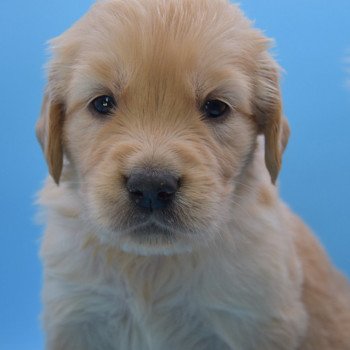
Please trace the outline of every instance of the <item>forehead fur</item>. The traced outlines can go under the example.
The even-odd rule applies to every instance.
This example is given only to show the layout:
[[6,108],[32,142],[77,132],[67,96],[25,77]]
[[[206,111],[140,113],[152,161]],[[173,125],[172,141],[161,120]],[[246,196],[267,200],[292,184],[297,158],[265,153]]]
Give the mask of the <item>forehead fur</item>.
[[258,54],[265,50],[268,42],[258,30],[251,28],[251,24],[243,15],[237,6],[231,5],[225,0],[107,0],[97,2],[88,13],[69,30],[51,42],[53,58],[49,67],[49,80],[56,81],[52,86],[52,95],[64,100],[72,79],[72,71],[88,79],[92,80],[90,86],[103,86],[106,82],[121,86],[142,71],[143,76],[147,75],[146,66],[150,76],[171,76],[175,81],[178,74],[183,76],[184,71],[191,71],[193,80],[198,89],[206,89],[205,73],[209,68],[213,74],[216,70],[218,79],[234,66],[241,74],[250,73],[255,69]]

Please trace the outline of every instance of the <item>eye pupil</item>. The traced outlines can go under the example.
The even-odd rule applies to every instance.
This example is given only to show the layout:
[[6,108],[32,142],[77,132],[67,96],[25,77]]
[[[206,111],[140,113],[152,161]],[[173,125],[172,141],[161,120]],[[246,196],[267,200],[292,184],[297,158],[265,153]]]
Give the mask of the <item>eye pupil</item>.
[[106,95],[105,95],[95,98],[91,103],[91,107],[92,105],[93,110],[100,114],[105,115],[111,114],[112,110],[114,109],[116,104],[114,98],[110,96]]
[[228,105],[225,103],[219,100],[207,100],[204,106],[204,111],[207,117],[212,118],[217,118],[223,115],[227,112],[228,108]]

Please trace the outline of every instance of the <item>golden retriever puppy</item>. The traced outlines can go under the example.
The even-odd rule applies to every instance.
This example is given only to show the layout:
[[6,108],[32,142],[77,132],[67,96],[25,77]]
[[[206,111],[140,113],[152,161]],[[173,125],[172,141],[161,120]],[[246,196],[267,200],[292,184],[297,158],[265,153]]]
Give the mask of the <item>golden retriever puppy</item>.
[[45,207],[47,225],[41,252],[45,270],[43,321],[46,333],[46,350],[341,350],[350,349],[350,292],[346,281],[331,265],[318,242],[304,225],[280,200],[275,185],[289,131],[282,114],[277,65],[268,53],[269,41],[245,18],[237,7],[224,0],[107,0],[98,2],[88,14],[61,36],[52,41],[53,56],[48,68],[48,82],[37,133],[45,154],[51,176],[40,195],[40,203]]

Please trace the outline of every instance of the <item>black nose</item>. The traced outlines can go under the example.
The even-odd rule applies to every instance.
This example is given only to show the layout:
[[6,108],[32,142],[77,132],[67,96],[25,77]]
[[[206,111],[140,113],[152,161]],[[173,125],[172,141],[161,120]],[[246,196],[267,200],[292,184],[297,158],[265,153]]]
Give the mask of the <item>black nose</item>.
[[151,211],[165,208],[172,202],[179,187],[179,178],[167,172],[145,170],[132,173],[127,179],[126,183],[126,187],[129,192],[131,200],[139,207],[150,210]]

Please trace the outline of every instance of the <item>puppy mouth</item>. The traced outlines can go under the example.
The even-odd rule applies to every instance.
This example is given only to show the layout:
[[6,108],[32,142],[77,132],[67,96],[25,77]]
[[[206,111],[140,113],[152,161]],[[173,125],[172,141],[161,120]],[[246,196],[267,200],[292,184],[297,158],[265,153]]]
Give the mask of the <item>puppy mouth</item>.
[[114,216],[115,220],[111,222],[107,230],[99,230],[102,242],[115,245],[125,252],[141,255],[165,255],[180,254],[190,252],[198,246],[202,245],[202,242],[207,242],[213,239],[215,226],[210,222],[203,223],[199,226],[198,221],[191,224],[189,214],[187,211],[187,221],[183,220],[185,214],[181,215],[181,211],[175,212],[162,210],[151,213],[143,213],[131,210],[123,214]]
[[162,237],[168,240],[174,240],[176,236],[180,234],[177,229],[161,222],[153,217],[151,217],[142,223],[130,226],[130,227],[123,230],[123,234],[131,236],[138,239],[146,239],[152,237]]
[[146,222],[129,228],[123,231],[120,242],[120,247],[126,252],[141,255],[171,255],[175,253],[181,253],[190,252],[192,248],[188,241],[188,236],[183,232],[152,219],[150,219]]

